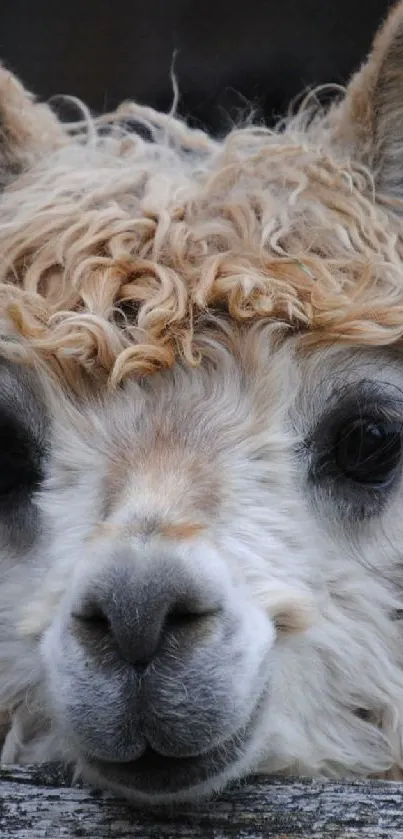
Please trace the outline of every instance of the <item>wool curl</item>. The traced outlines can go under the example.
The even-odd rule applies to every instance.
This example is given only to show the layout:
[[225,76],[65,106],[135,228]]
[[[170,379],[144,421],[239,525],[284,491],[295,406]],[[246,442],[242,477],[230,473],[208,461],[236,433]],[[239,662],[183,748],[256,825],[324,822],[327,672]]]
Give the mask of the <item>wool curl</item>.
[[64,126],[65,142],[34,164],[5,189],[0,198],[0,304],[15,334],[0,338],[0,352],[26,362],[32,354],[76,388],[83,377],[115,388],[127,375],[146,375],[171,366],[178,358],[188,365],[198,365],[203,353],[203,336],[211,324],[217,332],[227,321],[245,324],[275,321],[307,347],[335,341],[361,345],[385,345],[399,342],[403,336],[402,234],[400,220],[378,196],[375,202],[373,180],[365,167],[344,157],[333,147],[322,116],[309,122],[304,111],[274,131],[253,125],[234,129],[224,141],[217,141],[173,117],[127,102],[111,115]]

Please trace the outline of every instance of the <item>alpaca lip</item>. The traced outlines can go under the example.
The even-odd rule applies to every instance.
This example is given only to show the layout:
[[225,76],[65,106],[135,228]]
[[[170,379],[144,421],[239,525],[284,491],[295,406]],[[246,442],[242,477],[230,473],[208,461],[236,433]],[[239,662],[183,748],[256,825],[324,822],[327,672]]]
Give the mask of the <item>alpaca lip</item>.
[[143,794],[150,798],[167,795],[184,793],[220,775],[243,756],[246,745],[252,737],[260,718],[261,709],[259,700],[249,721],[243,728],[234,733],[231,737],[204,753],[196,756],[181,758],[161,755],[149,746],[145,750],[137,760],[119,763],[92,759],[88,756],[85,762],[89,770],[93,770],[107,782],[125,789],[129,792]]
[[162,800],[167,797],[174,796],[178,798],[225,774],[244,757],[250,742],[255,739],[260,727],[264,705],[263,701],[269,685],[265,682],[261,689],[249,719],[229,737],[210,749],[194,756],[180,757],[162,755],[153,749],[149,744],[137,759],[125,762],[100,760],[88,754],[82,755],[84,776],[86,768],[92,779],[102,780],[107,784],[116,787],[130,798],[143,797],[149,800],[153,799]]
[[115,763],[103,761],[87,761],[87,765],[97,771],[106,781],[149,796],[164,794],[173,794],[183,792],[208,780],[213,776],[219,775],[231,764],[237,760],[242,752],[242,745],[239,737],[235,737],[218,747],[200,756],[183,758],[167,757],[159,754],[149,746],[138,760],[124,763]]

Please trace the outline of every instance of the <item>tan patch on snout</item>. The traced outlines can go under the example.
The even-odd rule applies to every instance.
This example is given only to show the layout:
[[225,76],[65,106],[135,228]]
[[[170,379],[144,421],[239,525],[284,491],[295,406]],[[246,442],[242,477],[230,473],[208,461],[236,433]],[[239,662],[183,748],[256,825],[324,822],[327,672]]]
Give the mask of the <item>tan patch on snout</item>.
[[119,525],[109,522],[98,522],[86,540],[91,543],[103,538],[110,539],[138,536],[159,536],[171,540],[185,541],[197,537],[206,529],[205,525],[199,522],[186,521],[178,522],[159,522],[153,518],[140,523],[134,522],[129,524]]
[[194,538],[205,530],[205,525],[195,522],[180,522],[176,523],[162,524],[160,531],[160,535],[168,539],[178,540],[182,541]]
[[318,611],[311,596],[307,593],[303,593],[299,591],[286,587],[277,589],[274,587],[270,591],[263,593],[260,599],[266,611],[274,622],[279,633],[286,634],[293,634],[305,631],[311,627],[318,619]]
[[285,604],[279,611],[273,615],[276,627],[279,632],[290,634],[298,633],[306,630],[312,625],[313,621],[311,611],[308,611],[305,604],[303,606],[296,604]]
[[168,521],[163,534],[168,538],[186,539],[196,535],[203,529],[200,519],[210,522],[215,516],[221,500],[222,486],[214,458],[185,446],[177,438],[177,433],[163,432],[158,427],[152,437],[147,439],[147,446],[140,441],[137,446],[128,448],[124,440],[110,452],[109,466],[104,483],[104,503],[102,515],[106,520],[122,506],[133,501],[133,513],[144,520]]

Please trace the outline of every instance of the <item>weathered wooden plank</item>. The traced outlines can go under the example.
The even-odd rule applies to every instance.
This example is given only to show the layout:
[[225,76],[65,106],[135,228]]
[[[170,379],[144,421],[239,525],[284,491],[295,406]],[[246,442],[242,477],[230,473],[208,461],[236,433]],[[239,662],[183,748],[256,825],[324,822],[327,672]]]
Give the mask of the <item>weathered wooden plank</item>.
[[237,836],[241,839],[330,839],[347,839],[351,837],[385,839],[403,839],[403,783],[369,781],[353,783],[336,783],[302,780],[288,781],[258,777],[228,791],[213,802],[196,806],[176,806],[169,809],[139,810],[105,793],[76,785],[72,787],[70,778],[58,766],[0,769],[0,839],[233,839]]

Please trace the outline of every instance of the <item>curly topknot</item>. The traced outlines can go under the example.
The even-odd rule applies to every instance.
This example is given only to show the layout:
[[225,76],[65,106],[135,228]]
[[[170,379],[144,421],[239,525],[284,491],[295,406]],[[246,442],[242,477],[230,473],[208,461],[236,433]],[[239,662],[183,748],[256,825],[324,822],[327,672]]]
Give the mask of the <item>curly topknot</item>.
[[[403,337],[402,223],[386,199],[376,198],[371,169],[336,138],[346,105],[310,120],[305,110],[273,132],[260,127],[238,128],[221,143],[169,116],[130,103],[122,106],[112,115],[64,126],[57,122],[57,140],[51,149],[26,163],[0,196],[0,305],[23,342],[2,339],[3,350],[20,357],[28,348],[74,383],[84,371],[94,380],[116,384],[129,374],[147,374],[172,365],[178,356],[189,364],[198,364],[201,348],[200,338],[209,321],[274,319],[309,344],[335,340],[361,344],[390,344]],[[129,130],[134,120],[142,132]]]

